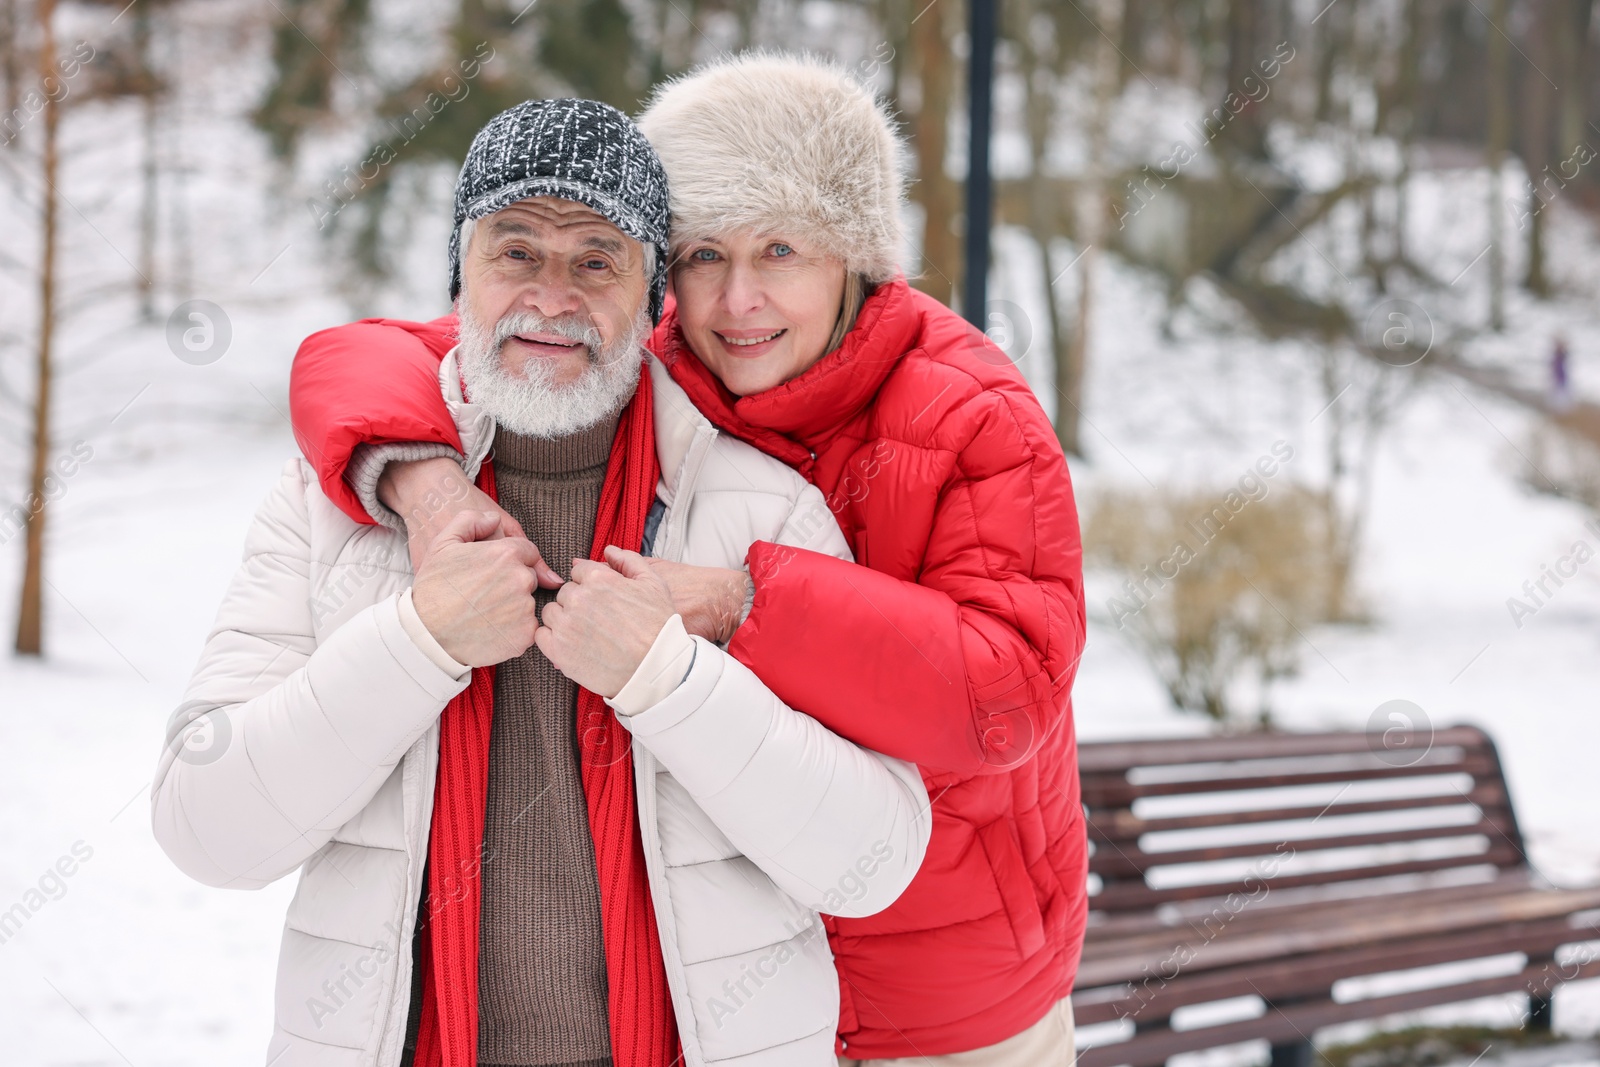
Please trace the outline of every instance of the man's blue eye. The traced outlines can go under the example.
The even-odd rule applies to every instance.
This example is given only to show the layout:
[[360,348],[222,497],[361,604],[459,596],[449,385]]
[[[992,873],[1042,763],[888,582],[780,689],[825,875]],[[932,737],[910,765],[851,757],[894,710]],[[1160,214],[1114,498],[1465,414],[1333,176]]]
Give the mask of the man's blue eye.
[[775,256],[784,257],[790,255],[793,251],[791,247],[783,243],[779,243],[772,246],[772,251]]

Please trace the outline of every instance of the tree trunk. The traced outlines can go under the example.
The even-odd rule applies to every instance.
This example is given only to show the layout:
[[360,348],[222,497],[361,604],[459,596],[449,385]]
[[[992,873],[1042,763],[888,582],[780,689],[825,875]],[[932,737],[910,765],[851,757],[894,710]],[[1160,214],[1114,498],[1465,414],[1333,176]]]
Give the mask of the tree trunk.
[[953,302],[960,281],[962,248],[951,223],[959,215],[958,186],[946,173],[947,137],[955,65],[944,28],[944,12],[954,5],[935,3],[924,8],[912,23],[910,38],[918,79],[920,100],[912,127],[918,162],[918,180],[913,188],[924,211],[922,247],[923,262],[916,283],[919,288],[947,304]]
[[[1110,106],[1119,82],[1120,57],[1112,43],[1120,33],[1123,0],[1099,0],[1094,13],[1100,31],[1094,53],[1095,75],[1095,103],[1090,117],[1089,158],[1085,182],[1077,199],[1075,232],[1082,250],[1078,264],[1080,283],[1077,311],[1065,359],[1057,361],[1056,386],[1061,409],[1071,411],[1074,419],[1071,451],[1078,451],[1076,420],[1081,420],[1083,387],[1088,361],[1098,254],[1104,240],[1107,204],[1104,164]],[[1063,448],[1068,449],[1068,439],[1062,439]]]
[[1591,28],[1593,0],[1566,0],[1565,26],[1558,36],[1563,49],[1563,73],[1557,77],[1560,85],[1568,86],[1567,92],[1560,93],[1558,153],[1565,160],[1578,146],[1589,142],[1589,131],[1586,126],[1586,96],[1588,88],[1589,50],[1588,40]]
[[[21,8],[20,0],[0,0],[0,84],[0,106],[7,117],[18,111],[23,90],[22,57],[23,50],[20,38]],[[9,144],[0,140],[0,144]]]
[[[1025,122],[1030,148],[1030,167],[1026,189],[1029,230],[1037,247],[1043,279],[1048,333],[1046,338],[1056,387],[1068,386],[1073,397],[1081,396],[1081,374],[1071,373],[1068,336],[1056,294],[1058,272],[1051,249],[1054,239],[1063,235],[1056,192],[1045,168],[1056,112],[1059,65],[1063,62],[1058,41],[1054,56],[1043,55],[1030,31],[1030,22],[1037,13],[1033,3],[1022,3],[1015,7],[1018,19],[1011,33],[1021,52],[1021,70],[1025,86]],[[1058,392],[1054,425],[1063,450],[1070,455],[1081,455],[1079,410]]]
[[1546,210],[1562,188],[1557,166],[1562,157],[1554,140],[1559,135],[1557,90],[1542,72],[1548,70],[1562,70],[1569,65],[1564,54],[1572,49],[1561,41],[1568,19],[1564,17],[1566,0],[1550,0],[1535,7],[1528,47],[1532,69],[1524,72],[1521,89],[1520,153],[1533,189],[1524,208],[1527,221],[1527,266],[1523,284],[1539,298],[1549,297],[1550,290],[1545,268]]
[[[1247,87],[1246,79],[1256,77],[1254,67],[1260,57],[1258,24],[1260,0],[1231,0],[1227,5],[1227,60],[1224,93],[1244,93]],[[1237,156],[1249,159],[1266,159],[1264,115],[1254,103],[1249,103],[1222,131],[1221,144]]]
[[[44,530],[46,514],[45,483],[50,445],[50,412],[52,373],[52,347],[55,322],[55,273],[56,269],[59,105],[54,94],[46,94],[42,112],[42,205],[39,325],[37,356],[37,379],[32,460],[25,545],[25,560],[15,650],[22,655],[42,656],[42,606]],[[38,0],[36,14],[41,32],[38,59],[39,76],[43,85],[56,76],[56,56],[53,23],[55,0]]]
[[1490,328],[1499,333],[1504,327],[1504,291],[1505,259],[1501,217],[1505,214],[1502,176],[1510,135],[1509,65],[1507,32],[1509,0],[1492,0],[1491,24],[1487,38],[1487,163],[1489,170],[1488,218],[1490,243],[1488,261],[1490,292]]
[[157,240],[158,200],[157,84],[151,42],[149,4],[140,5],[135,15],[134,28],[135,49],[140,66],[141,114],[143,146],[139,240],[139,266],[140,318],[147,323],[154,320],[155,245]]

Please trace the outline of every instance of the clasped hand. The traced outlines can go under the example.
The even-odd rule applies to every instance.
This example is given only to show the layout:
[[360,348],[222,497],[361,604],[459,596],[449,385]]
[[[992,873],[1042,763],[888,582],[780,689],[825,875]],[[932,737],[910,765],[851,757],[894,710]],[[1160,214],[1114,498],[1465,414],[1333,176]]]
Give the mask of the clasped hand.
[[[689,633],[720,643],[728,641],[740,623],[751,580],[743,570],[705,567],[654,559],[613,547],[606,549],[604,562],[574,559],[571,580],[562,581],[508,513],[468,483],[458,467],[446,459],[393,465],[384,485],[385,502],[405,516],[416,575],[412,601],[425,626],[452,658],[476,668],[518,657],[533,643],[570,679],[606,697],[614,696],[626,684],[672,613],[680,614]],[[560,588],[555,602],[546,606],[541,620],[532,593],[539,588]]]
[[675,609],[667,582],[638,554],[609,546],[604,553],[604,562],[574,559],[571,578],[558,591],[555,601],[545,606],[534,641],[554,666],[574,682],[607,698],[614,697],[628,683]]

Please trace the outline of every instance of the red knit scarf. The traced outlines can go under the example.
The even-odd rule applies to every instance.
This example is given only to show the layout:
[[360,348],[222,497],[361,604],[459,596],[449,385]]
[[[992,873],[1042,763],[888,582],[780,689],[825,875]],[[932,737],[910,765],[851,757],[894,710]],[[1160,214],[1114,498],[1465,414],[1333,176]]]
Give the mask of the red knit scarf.
[[[429,915],[421,931],[423,984],[416,1067],[476,1067],[482,846],[484,834],[495,668],[474,669],[469,687],[449,703],[441,715],[439,768],[429,843]],[[598,880],[608,986],[611,1054],[615,1067],[670,1067],[678,1055],[677,1033],[649,890],[635,802],[630,737],[599,695],[582,688],[578,695],[577,736]],[[652,389],[647,373],[620,419],[600,496],[590,558],[598,560],[607,544],[638,551],[659,477],[653,425]],[[492,469],[485,462],[477,484],[492,497],[496,495]]]

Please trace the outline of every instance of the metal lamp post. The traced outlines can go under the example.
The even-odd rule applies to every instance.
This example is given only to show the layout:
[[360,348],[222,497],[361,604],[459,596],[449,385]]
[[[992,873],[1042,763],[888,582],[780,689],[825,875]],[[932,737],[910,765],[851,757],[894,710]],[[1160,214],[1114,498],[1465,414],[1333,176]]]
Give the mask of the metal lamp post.
[[969,153],[965,203],[965,253],[962,306],[966,319],[981,331],[986,329],[987,279],[989,262],[992,191],[990,160],[994,55],[996,38],[998,0],[970,0],[969,119]]

